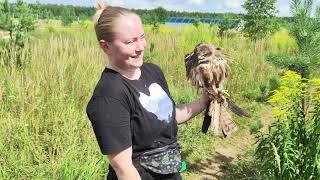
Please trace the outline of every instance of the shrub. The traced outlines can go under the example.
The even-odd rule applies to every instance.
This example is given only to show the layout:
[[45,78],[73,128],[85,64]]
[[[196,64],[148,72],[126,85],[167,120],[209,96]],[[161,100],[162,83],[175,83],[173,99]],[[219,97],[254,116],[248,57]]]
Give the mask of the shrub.
[[[266,179],[282,179],[286,180],[291,179],[317,179],[320,174],[320,160],[318,156],[320,149],[320,141],[319,137],[320,133],[320,79],[312,79],[310,80],[302,79],[300,75],[292,71],[287,71],[280,80],[280,85],[279,89],[275,90],[268,102],[272,104],[274,108],[273,112],[276,120],[269,128],[269,132],[265,134],[260,133],[258,137],[258,145],[256,151],[256,156],[261,162],[261,170]],[[306,104],[310,108],[305,108],[303,104]]]

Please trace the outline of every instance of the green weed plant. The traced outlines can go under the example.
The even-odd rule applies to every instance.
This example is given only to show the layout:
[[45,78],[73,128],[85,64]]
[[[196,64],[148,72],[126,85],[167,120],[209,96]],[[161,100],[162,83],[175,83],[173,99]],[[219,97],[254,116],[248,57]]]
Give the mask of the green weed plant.
[[256,157],[260,160],[261,164],[260,170],[266,179],[292,180],[297,179],[318,179],[320,174],[319,158],[320,146],[320,90],[320,79],[304,79],[299,75],[292,71],[288,71],[280,78],[280,85],[279,89],[275,90],[273,94],[268,101],[274,108],[273,113],[276,121],[269,127],[269,132],[266,134],[261,134],[258,139],[258,145],[256,151]]

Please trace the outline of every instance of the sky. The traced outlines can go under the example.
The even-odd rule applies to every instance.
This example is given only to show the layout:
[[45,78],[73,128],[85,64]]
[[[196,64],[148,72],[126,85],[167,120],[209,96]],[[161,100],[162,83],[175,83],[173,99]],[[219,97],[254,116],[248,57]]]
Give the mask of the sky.
[[[143,9],[151,9],[156,8],[160,6],[168,10],[180,11],[199,12],[208,12],[223,13],[228,12],[239,13],[243,13],[245,12],[241,5],[246,0],[105,0],[103,1],[114,6],[120,6],[128,8]],[[38,1],[41,3],[66,4],[74,5],[79,6],[94,6],[96,0],[26,0],[27,2],[34,3]],[[279,12],[277,16],[290,16],[290,4],[291,0],[278,0],[276,4]],[[320,0],[315,0],[316,4],[320,4]]]

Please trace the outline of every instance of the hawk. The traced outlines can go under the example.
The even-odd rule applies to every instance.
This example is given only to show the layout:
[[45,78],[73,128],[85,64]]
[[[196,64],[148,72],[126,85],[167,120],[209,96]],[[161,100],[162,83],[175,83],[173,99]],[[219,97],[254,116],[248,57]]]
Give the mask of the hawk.
[[251,117],[240,108],[228,97],[226,92],[223,89],[223,84],[226,78],[228,78],[231,74],[231,70],[228,64],[229,60],[228,56],[222,52],[221,48],[215,46],[210,44],[200,43],[194,48],[193,52],[189,53],[185,55],[185,59],[186,75],[188,80],[191,80],[192,83],[197,89],[202,88],[207,92],[210,98],[210,101],[207,106],[202,127],[202,132],[206,133],[207,132],[212,120],[213,120],[214,124],[214,133],[218,135],[221,131],[226,136],[230,135],[234,131],[236,130],[236,124],[232,121],[231,117],[224,108],[224,104],[228,107],[239,116]]

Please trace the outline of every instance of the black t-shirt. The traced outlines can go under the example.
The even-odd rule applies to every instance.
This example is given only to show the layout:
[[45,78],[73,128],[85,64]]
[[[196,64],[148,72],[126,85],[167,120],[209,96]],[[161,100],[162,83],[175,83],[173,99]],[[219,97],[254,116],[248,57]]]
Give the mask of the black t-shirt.
[[107,68],[104,70],[91,98],[87,107],[87,114],[90,120],[102,154],[110,154],[124,150],[131,146],[133,149],[133,158],[137,156],[142,152],[155,148],[167,145],[177,141],[177,123],[175,119],[175,104],[169,92],[167,84],[163,74],[159,67],[153,64],[145,63],[141,67],[141,77],[137,80],[129,80],[114,70]]

